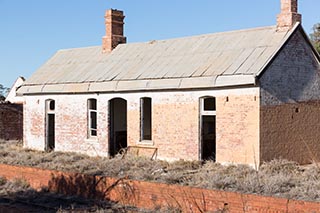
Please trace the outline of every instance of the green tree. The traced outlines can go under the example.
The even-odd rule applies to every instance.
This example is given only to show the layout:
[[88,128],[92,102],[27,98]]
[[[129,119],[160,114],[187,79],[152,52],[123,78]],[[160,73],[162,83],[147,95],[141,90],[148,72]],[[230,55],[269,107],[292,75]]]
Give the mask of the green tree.
[[9,88],[4,87],[1,83],[0,85],[0,100],[4,100],[6,96],[9,91]]
[[317,51],[320,53],[320,23],[318,23],[313,26],[313,31],[310,35],[310,38]]

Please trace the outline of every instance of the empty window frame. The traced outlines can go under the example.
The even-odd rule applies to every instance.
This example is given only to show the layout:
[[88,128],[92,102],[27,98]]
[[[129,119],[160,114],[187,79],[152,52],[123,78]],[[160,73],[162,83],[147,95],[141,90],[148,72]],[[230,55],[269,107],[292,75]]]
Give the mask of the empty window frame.
[[201,99],[203,100],[203,111],[216,111],[216,99],[214,97],[208,97],[210,98],[205,98]]
[[93,137],[97,136],[97,100],[95,99],[88,99],[88,137]]
[[55,109],[55,101],[53,100],[49,100],[48,102],[47,100],[48,107],[48,111],[54,111]]
[[152,140],[152,99],[150,98],[141,98],[140,101],[140,137],[141,141],[150,140]]
[[212,97],[205,97],[207,98],[203,98],[199,99],[201,100],[200,104],[201,102],[201,112],[200,110],[201,115],[215,116],[216,114],[216,98]]

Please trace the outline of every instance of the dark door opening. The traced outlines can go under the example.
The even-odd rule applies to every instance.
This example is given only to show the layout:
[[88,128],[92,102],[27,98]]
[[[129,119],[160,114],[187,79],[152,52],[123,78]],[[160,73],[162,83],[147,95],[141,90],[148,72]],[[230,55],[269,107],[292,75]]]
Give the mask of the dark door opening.
[[216,161],[216,117],[214,116],[202,116],[201,119],[201,156],[202,160],[211,160]]
[[200,150],[200,159],[203,160],[209,160],[216,161],[216,98],[214,97],[205,97],[200,99]]
[[110,135],[109,146],[109,155],[112,157],[119,153],[119,151],[127,147],[127,101],[123,99],[119,98],[116,98],[109,101],[109,113],[110,117],[109,122],[109,131]]
[[47,136],[46,143],[46,151],[53,151],[55,147],[55,114],[47,114],[47,128],[46,132]]

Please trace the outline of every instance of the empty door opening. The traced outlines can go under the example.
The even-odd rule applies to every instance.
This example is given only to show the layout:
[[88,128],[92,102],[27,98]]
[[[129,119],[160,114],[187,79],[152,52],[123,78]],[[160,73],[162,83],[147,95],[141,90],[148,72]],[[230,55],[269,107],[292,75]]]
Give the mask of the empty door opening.
[[127,147],[127,101],[123,99],[119,98],[116,98],[109,101],[109,113],[110,117],[109,122],[109,131],[110,135],[109,140],[109,155],[112,157],[119,153],[121,150]]
[[200,108],[201,106],[200,115],[200,144],[201,142],[200,151],[200,159],[203,160],[211,160],[216,161],[216,102],[215,98],[211,97],[207,97],[209,98],[202,98],[200,102]]
[[54,151],[55,145],[55,101],[53,100],[49,100],[47,101],[46,102],[46,139],[45,150],[48,151]]

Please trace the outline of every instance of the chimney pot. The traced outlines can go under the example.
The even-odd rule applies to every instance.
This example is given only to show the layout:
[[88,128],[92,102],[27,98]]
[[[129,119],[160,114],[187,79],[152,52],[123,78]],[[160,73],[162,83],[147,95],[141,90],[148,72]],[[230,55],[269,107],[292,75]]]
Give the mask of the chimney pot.
[[298,22],[300,22],[301,24],[302,19],[301,14],[298,13],[298,0],[281,0],[281,12],[277,17],[277,31],[285,31],[289,30]]
[[123,11],[112,9],[106,10],[105,17],[106,34],[103,38],[102,51],[104,53],[111,52],[117,45],[122,43],[126,43],[126,38],[124,35],[124,21],[125,15],[124,17]]

